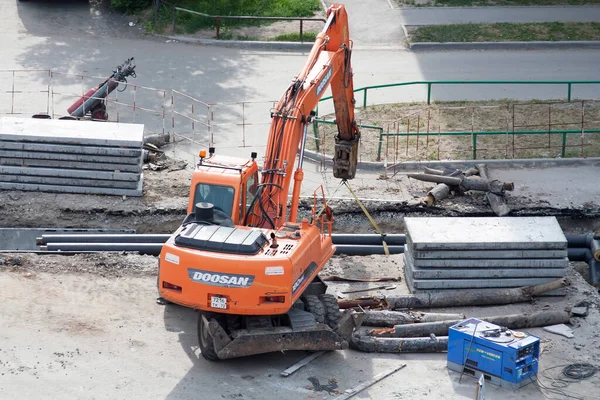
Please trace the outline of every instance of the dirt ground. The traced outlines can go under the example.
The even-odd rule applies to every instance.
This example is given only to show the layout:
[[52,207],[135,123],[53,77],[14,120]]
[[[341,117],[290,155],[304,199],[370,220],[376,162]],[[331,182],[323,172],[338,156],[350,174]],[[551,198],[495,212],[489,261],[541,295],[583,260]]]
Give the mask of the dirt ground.
[[[473,132],[496,132],[501,134],[479,134],[476,139],[477,159],[554,157],[562,155],[563,135],[545,133],[560,130],[576,131],[565,136],[565,157],[588,157],[600,155],[600,133],[587,133],[583,136],[579,132],[600,129],[600,103],[595,101],[576,102],[544,101],[519,102],[508,100],[495,101],[465,102],[437,102],[431,105],[423,103],[378,105],[356,110],[356,119],[359,124],[380,127],[384,135],[380,138],[379,129],[362,127],[363,133],[360,146],[361,158],[366,161],[382,161],[385,157],[390,161],[395,158],[406,160],[472,159],[473,155]],[[317,139],[311,138],[307,143],[308,149],[317,150],[333,155],[334,136],[337,132],[334,125],[319,124]],[[320,117],[328,121],[335,120],[334,114]],[[446,134],[459,132],[461,136],[449,136]],[[531,134],[512,134],[518,132],[538,132]]]
[[[335,398],[325,392],[318,392],[307,378],[316,378],[322,385],[331,380],[337,384],[339,392],[343,392],[400,363],[406,363],[407,367],[357,395],[356,399],[473,399],[475,391],[475,380],[464,376],[459,384],[459,374],[446,370],[444,353],[428,354],[371,354],[350,350],[327,353],[288,378],[279,377],[279,372],[306,356],[305,352],[291,352],[262,355],[216,363],[206,361],[198,355],[195,312],[178,306],[160,306],[155,303],[156,259],[149,256],[110,254],[66,256],[47,256],[3,254],[0,263],[0,297],[3,328],[0,333],[0,398],[185,399],[201,398],[206,399],[322,399]],[[589,316],[572,320],[575,338],[569,339],[537,329],[527,330],[543,339],[539,378],[540,384],[550,388],[561,370],[557,366],[578,362],[600,363],[599,296],[573,269],[568,275],[571,284],[566,297],[543,297],[534,302],[502,307],[478,307],[440,310],[446,312],[461,312],[471,316],[479,316],[561,309],[585,300],[589,306]],[[324,272],[357,276],[385,276],[402,273],[402,260],[401,256],[335,257]],[[600,385],[600,375],[583,381],[570,383],[559,392],[543,391],[533,383],[516,392],[487,385],[485,399],[522,399],[565,398],[565,391],[579,393],[592,400]],[[329,291],[333,293],[347,285],[330,284]],[[402,282],[397,282],[399,294],[407,290]]]

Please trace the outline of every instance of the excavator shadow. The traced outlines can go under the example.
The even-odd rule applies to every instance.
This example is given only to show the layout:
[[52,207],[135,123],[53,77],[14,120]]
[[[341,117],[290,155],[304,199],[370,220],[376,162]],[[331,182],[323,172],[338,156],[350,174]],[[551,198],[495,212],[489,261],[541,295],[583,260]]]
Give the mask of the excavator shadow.
[[[212,362],[204,359],[200,353],[197,332],[197,311],[174,304],[166,304],[164,308],[164,327],[169,332],[177,333],[180,346],[193,365],[179,380],[166,398],[171,399],[193,398],[199,393],[206,393],[207,388],[211,388],[211,398],[248,398],[273,399],[292,394],[292,398],[306,398],[310,393],[305,387],[311,385],[306,376],[311,369],[307,367],[288,378],[279,377],[281,372],[310,354],[306,351],[292,351],[268,353]],[[341,368],[346,357],[342,351],[331,351],[314,361],[312,366],[319,371],[333,372],[330,368],[320,366],[322,362]]]

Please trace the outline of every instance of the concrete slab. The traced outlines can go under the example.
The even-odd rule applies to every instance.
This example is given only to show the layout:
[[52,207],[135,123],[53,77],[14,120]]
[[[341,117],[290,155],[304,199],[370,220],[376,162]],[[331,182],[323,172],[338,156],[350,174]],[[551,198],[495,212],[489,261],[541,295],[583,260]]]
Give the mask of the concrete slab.
[[53,177],[41,176],[19,175],[10,175],[0,174],[0,182],[5,183],[16,183],[37,184],[52,185],[75,186],[89,187],[108,188],[135,189],[138,187],[139,183],[136,181],[112,180],[86,179],[80,179],[69,177]]
[[406,266],[406,274],[410,273],[413,279],[462,279],[487,278],[491,279],[500,278],[527,278],[548,277],[559,278],[564,277],[567,270],[566,268],[536,269],[514,269],[510,268],[498,269],[422,269]]
[[551,333],[563,336],[567,338],[574,338],[575,336],[572,330],[567,325],[563,324],[559,324],[557,325],[547,326],[543,328],[543,330]]
[[490,268],[535,268],[539,269],[550,268],[567,268],[569,261],[567,256],[561,259],[469,259],[414,259],[410,246],[405,246],[405,256],[407,261],[415,267],[422,268],[479,268],[483,269]]
[[112,172],[116,171],[136,173],[140,173],[142,169],[141,165],[105,163],[100,164],[89,162],[66,161],[54,160],[22,159],[24,158],[0,158],[0,165],[11,166],[43,167],[72,169],[91,170],[108,171]]
[[513,259],[517,258],[522,259],[548,259],[557,258],[561,259],[568,256],[567,250],[468,250],[458,251],[428,250],[424,251],[415,250],[411,251],[415,259]]
[[123,123],[84,121],[76,121],[49,119],[33,119],[6,117],[0,117],[0,139],[11,141],[52,143],[57,144],[92,145],[140,148],[143,141],[144,125]]
[[143,180],[139,181],[138,188],[134,189],[103,188],[97,187],[69,186],[36,184],[18,183],[8,183],[0,182],[0,190],[12,190],[35,191],[58,193],[68,193],[89,194],[112,195],[138,197],[143,196],[142,184]]
[[415,292],[418,290],[426,290],[463,289],[496,288],[504,288],[519,287],[533,285],[538,285],[556,280],[553,278],[522,278],[476,279],[431,279],[425,280],[409,278],[409,274],[405,274],[411,292]]
[[540,249],[567,249],[567,241],[555,217],[492,217],[470,218],[451,217],[437,218],[433,217],[419,218],[410,217],[405,219],[407,238],[407,244],[410,241],[415,250],[486,250],[519,249],[527,250]]
[[140,173],[116,172],[110,171],[81,170],[53,168],[23,168],[15,166],[10,166],[0,165],[0,174],[17,175],[43,176],[56,177],[64,177],[90,179],[120,180],[123,181],[139,181],[140,177]]
[[142,157],[142,149],[98,146],[91,146],[69,145],[62,144],[60,145],[44,143],[33,143],[6,141],[0,141],[0,148],[7,150],[31,151],[59,153],[84,154],[111,156],[134,157]]
[[7,150],[0,150],[0,157],[9,158],[31,159],[48,160],[73,161],[80,162],[106,163],[123,164],[131,164],[136,165],[140,163],[141,156],[134,157],[118,156],[110,156],[86,154],[56,153],[48,152],[29,151]]

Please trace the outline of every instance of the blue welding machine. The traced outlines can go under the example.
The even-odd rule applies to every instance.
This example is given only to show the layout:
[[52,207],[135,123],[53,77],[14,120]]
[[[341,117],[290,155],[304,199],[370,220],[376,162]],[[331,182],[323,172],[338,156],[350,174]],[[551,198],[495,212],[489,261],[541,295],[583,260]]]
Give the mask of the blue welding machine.
[[537,375],[540,350],[540,339],[535,336],[521,332],[514,331],[474,318],[470,318],[449,328],[447,363],[449,369],[477,377],[483,376],[490,383],[508,388],[517,389],[532,382]]

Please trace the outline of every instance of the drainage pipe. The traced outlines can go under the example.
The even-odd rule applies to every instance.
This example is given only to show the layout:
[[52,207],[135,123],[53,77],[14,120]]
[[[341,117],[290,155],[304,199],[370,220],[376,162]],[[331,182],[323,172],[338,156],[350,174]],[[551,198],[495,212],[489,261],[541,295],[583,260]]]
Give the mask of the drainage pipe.
[[574,235],[569,234],[565,235],[569,248],[589,248],[592,242],[595,238],[595,234],[586,234]]
[[[336,245],[336,250],[335,254],[338,255],[342,254],[352,256],[363,256],[375,254],[385,254],[384,247],[381,245],[345,245]],[[387,246],[390,254],[400,254],[404,253],[404,246],[396,245]]]
[[[378,234],[332,234],[332,240],[334,244],[339,245],[382,245],[382,236]],[[403,245],[406,243],[406,236],[403,234],[389,234],[385,236],[385,240],[388,246]]]
[[162,243],[83,243],[48,243],[39,247],[41,251],[54,251],[59,252],[63,251],[68,252],[121,252],[138,252],[142,254],[154,255],[158,256],[162,248]]
[[[171,235],[169,234],[45,234],[37,238],[37,244],[42,245],[48,243],[165,243]],[[382,245],[382,239],[381,235],[375,234],[332,234],[332,240],[335,245]],[[390,234],[385,236],[386,243],[391,246],[396,245],[405,245],[406,238],[404,234]]]
[[167,234],[43,234],[42,236],[36,238],[36,245],[43,245],[49,243],[165,243],[171,235]]

